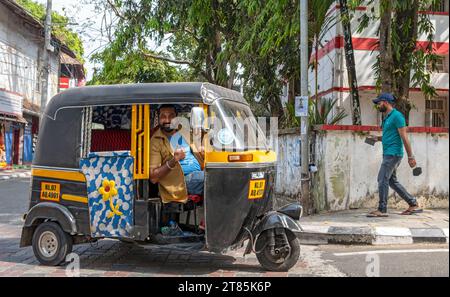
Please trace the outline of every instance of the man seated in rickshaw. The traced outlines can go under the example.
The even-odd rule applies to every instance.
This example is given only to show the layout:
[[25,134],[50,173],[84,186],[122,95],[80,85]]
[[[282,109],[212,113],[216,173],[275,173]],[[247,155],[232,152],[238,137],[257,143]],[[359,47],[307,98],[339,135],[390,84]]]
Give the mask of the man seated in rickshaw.
[[150,142],[150,179],[152,183],[159,183],[159,190],[163,203],[177,202],[186,203],[188,198],[188,194],[195,195],[203,195],[204,179],[204,173],[201,167],[204,158],[202,149],[198,150],[194,144],[189,144],[191,139],[190,134],[190,129],[174,129],[171,125],[172,120],[176,118],[178,114],[175,106],[170,104],[165,104],[160,106],[158,110],[159,128],[153,135]]

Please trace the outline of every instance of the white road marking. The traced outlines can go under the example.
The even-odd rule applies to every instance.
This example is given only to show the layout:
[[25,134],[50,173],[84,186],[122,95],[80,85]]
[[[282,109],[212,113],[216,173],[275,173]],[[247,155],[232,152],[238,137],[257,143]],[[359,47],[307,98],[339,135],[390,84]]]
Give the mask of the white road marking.
[[357,252],[339,253],[335,253],[332,255],[337,256],[349,256],[357,255],[378,254],[387,254],[408,253],[428,253],[445,252],[449,253],[449,249],[408,249],[406,250],[381,250],[367,251]]

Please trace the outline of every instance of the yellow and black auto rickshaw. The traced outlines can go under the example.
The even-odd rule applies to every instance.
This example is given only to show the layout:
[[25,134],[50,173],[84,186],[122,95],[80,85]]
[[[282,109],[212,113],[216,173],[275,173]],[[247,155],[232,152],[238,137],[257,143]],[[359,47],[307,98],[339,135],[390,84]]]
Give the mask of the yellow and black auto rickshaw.
[[[70,89],[55,96],[49,101],[42,119],[38,141],[33,162],[29,211],[25,214],[20,246],[32,246],[35,256],[43,265],[58,265],[64,262],[73,245],[109,238],[140,244],[177,245],[196,245],[211,252],[220,253],[241,247],[248,240],[245,253],[255,252],[261,265],[268,270],[281,271],[290,269],[299,259],[300,247],[296,234],[302,230],[298,222],[303,208],[298,204],[290,204],[276,211],[272,210],[272,199],[276,169],[276,153],[267,147],[267,142],[247,103],[239,92],[206,83],[152,83],[126,85],[94,86]],[[204,149],[204,161],[201,165],[205,176],[203,196],[190,197],[186,203],[162,203],[157,186],[149,180],[149,162],[151,135],[157,127],[157,107],[162,104],[176,104],[189,121],[191,131],[199,131]],[[171,215],[184,233],[175,235],[162,232],[164,215]],[[251,143],[243,138],[255,131],[264,142]],[[248,119],[245,129],[232,121]],[[221,126],[212,123],[211,118],[220,119]]]

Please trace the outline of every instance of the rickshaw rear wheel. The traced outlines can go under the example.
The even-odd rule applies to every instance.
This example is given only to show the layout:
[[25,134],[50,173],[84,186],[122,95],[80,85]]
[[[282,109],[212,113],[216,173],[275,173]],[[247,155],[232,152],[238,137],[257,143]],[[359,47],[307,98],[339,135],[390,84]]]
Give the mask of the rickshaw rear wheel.
[[[274,255],[272,250],[268,243],[269,241],[269,233],[272,230],[266,230],[259,236],[256,242],[255,249],[256,255],[259,262],[263,268],[270,271],[283,272],[287,271],[293,267],[297,262],[299,258],[300,254],[300,244],[298,238],[292,232],[288,230],[284,230],[289,245],[289,249],[283,253],[283,249],[279,249],[282,251],[275,254]],[[280,235],[276,235],[276,239],[277,243],[280,242]]]
[[67,233],[63,231],[59,224],[55,222],[44,222],[37,227],[33,235],[32,244],[33,251],[35,256],[40,263],[47,266],[56,266],[62,263],[66,257],[72,250],[73,244],[71,236]]

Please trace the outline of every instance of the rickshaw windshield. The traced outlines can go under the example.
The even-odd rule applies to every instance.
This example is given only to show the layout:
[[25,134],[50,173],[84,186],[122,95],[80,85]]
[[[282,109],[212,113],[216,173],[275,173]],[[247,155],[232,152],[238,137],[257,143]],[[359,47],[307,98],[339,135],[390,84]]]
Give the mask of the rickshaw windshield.
[[251,150],[268,149],[266,136],[254,116],[248,105],[224,99],[220,99],[215,101],[211,108],[211,124],[213,140],[213,145],[216,149],[233,150]]

